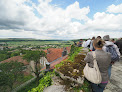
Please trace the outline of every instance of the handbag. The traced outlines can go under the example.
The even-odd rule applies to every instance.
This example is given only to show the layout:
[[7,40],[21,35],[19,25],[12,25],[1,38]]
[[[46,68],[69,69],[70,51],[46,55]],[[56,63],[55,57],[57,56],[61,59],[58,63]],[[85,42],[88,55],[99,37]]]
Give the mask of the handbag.
[[85,78],[89,81],[95,84],[100,84],[102,81],[101,72],[100,74],[99,68],[97,64],[95,51],[92,51],[93,59],[93,65],[94,63],[93,68],[89,67],[88,62],[86,65],[83,70]]

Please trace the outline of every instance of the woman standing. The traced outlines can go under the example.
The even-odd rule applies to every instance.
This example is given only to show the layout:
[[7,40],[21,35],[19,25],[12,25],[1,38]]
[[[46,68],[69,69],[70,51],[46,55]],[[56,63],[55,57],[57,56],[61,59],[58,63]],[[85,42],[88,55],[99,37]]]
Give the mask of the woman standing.
[[[92,83],[91,84],[93,91],[94,92],[103,92],[104,89],[108,82],[109,78],[108,73],[108,69],[110,65],[111,60],[111,56],[110,53],[104,52],[102,49],[102,48],[104,44],[103,40],[101,39],[97,39],[99,38],[95,39],[93,42],[93,45],[95,49],[96,59],[98,65],[102,78],[102,82],[100,84],[96,84]],[[91,67],[92,69],[93,65],[93,57],[92,52],[88,52],[88,53],[84,60],[88,63],[89,67]]]

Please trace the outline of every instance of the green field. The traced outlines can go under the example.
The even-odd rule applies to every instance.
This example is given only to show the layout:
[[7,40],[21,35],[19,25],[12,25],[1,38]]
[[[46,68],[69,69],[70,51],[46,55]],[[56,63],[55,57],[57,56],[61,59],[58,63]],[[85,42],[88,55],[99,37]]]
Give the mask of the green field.
[[70,45],[73,44],[73,41],[69,41],[57,40],[43,40],[29,39],[19,39],[16,38],[12,39],[0,39],[0,43],[4,43],[5,45],[4,46],[12,47],[25,46],[31,47],[36,46],[41,46],[50,47],[50,45],[55,45],[61,47],[65,47]]

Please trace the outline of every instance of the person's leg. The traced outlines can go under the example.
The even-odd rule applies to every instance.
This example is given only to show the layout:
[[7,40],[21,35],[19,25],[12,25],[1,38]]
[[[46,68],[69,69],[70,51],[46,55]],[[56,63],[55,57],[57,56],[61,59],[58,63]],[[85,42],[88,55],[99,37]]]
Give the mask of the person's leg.
[[111,76],[111,71],[112,65],[110,65],[108,70],[109,80]]
[[108,83],[102,83],[98,85],[99,88],[99,92],[103,92],[107,84]]
[[107,83],[96,84],[92,83],[91,84],[93,92],[103,92],[107,84]]
[[99,89],[98,85],[93,83],[91,83],[92,91],[95,92],[100,92]]

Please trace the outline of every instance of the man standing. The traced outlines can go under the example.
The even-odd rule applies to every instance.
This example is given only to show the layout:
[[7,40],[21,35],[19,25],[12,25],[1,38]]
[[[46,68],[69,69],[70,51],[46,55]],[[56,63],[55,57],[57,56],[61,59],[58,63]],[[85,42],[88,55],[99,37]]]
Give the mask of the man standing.
[[91,41],[90,38],[86,41],[86,47],[90,48]]
[[93,41],[95,40],[95,37],[92,37],[92,39],[90,43],[90,51],[95,51],[95,49],[93,45]]
[[82,47],[82,44],[83,42],[81,38],[78,44],[78,47]]
[[115,43],[118,47],[121,54],[122,56],[122,38],[120,38],[120,39],[115,42]]
[[117,45],[115,45],[112,41],[111,43],[109,35],[105,35],[103,38],[104,42],[105,40],[105,46],[104,44],[103,49],[105,52],[109,52],[111,55],[111,64],[108,71],[109,75],[110,78],[111,75],[111,66],[116,62],[114,61],[118,61],[120,56],[120,53],[118,48]]

